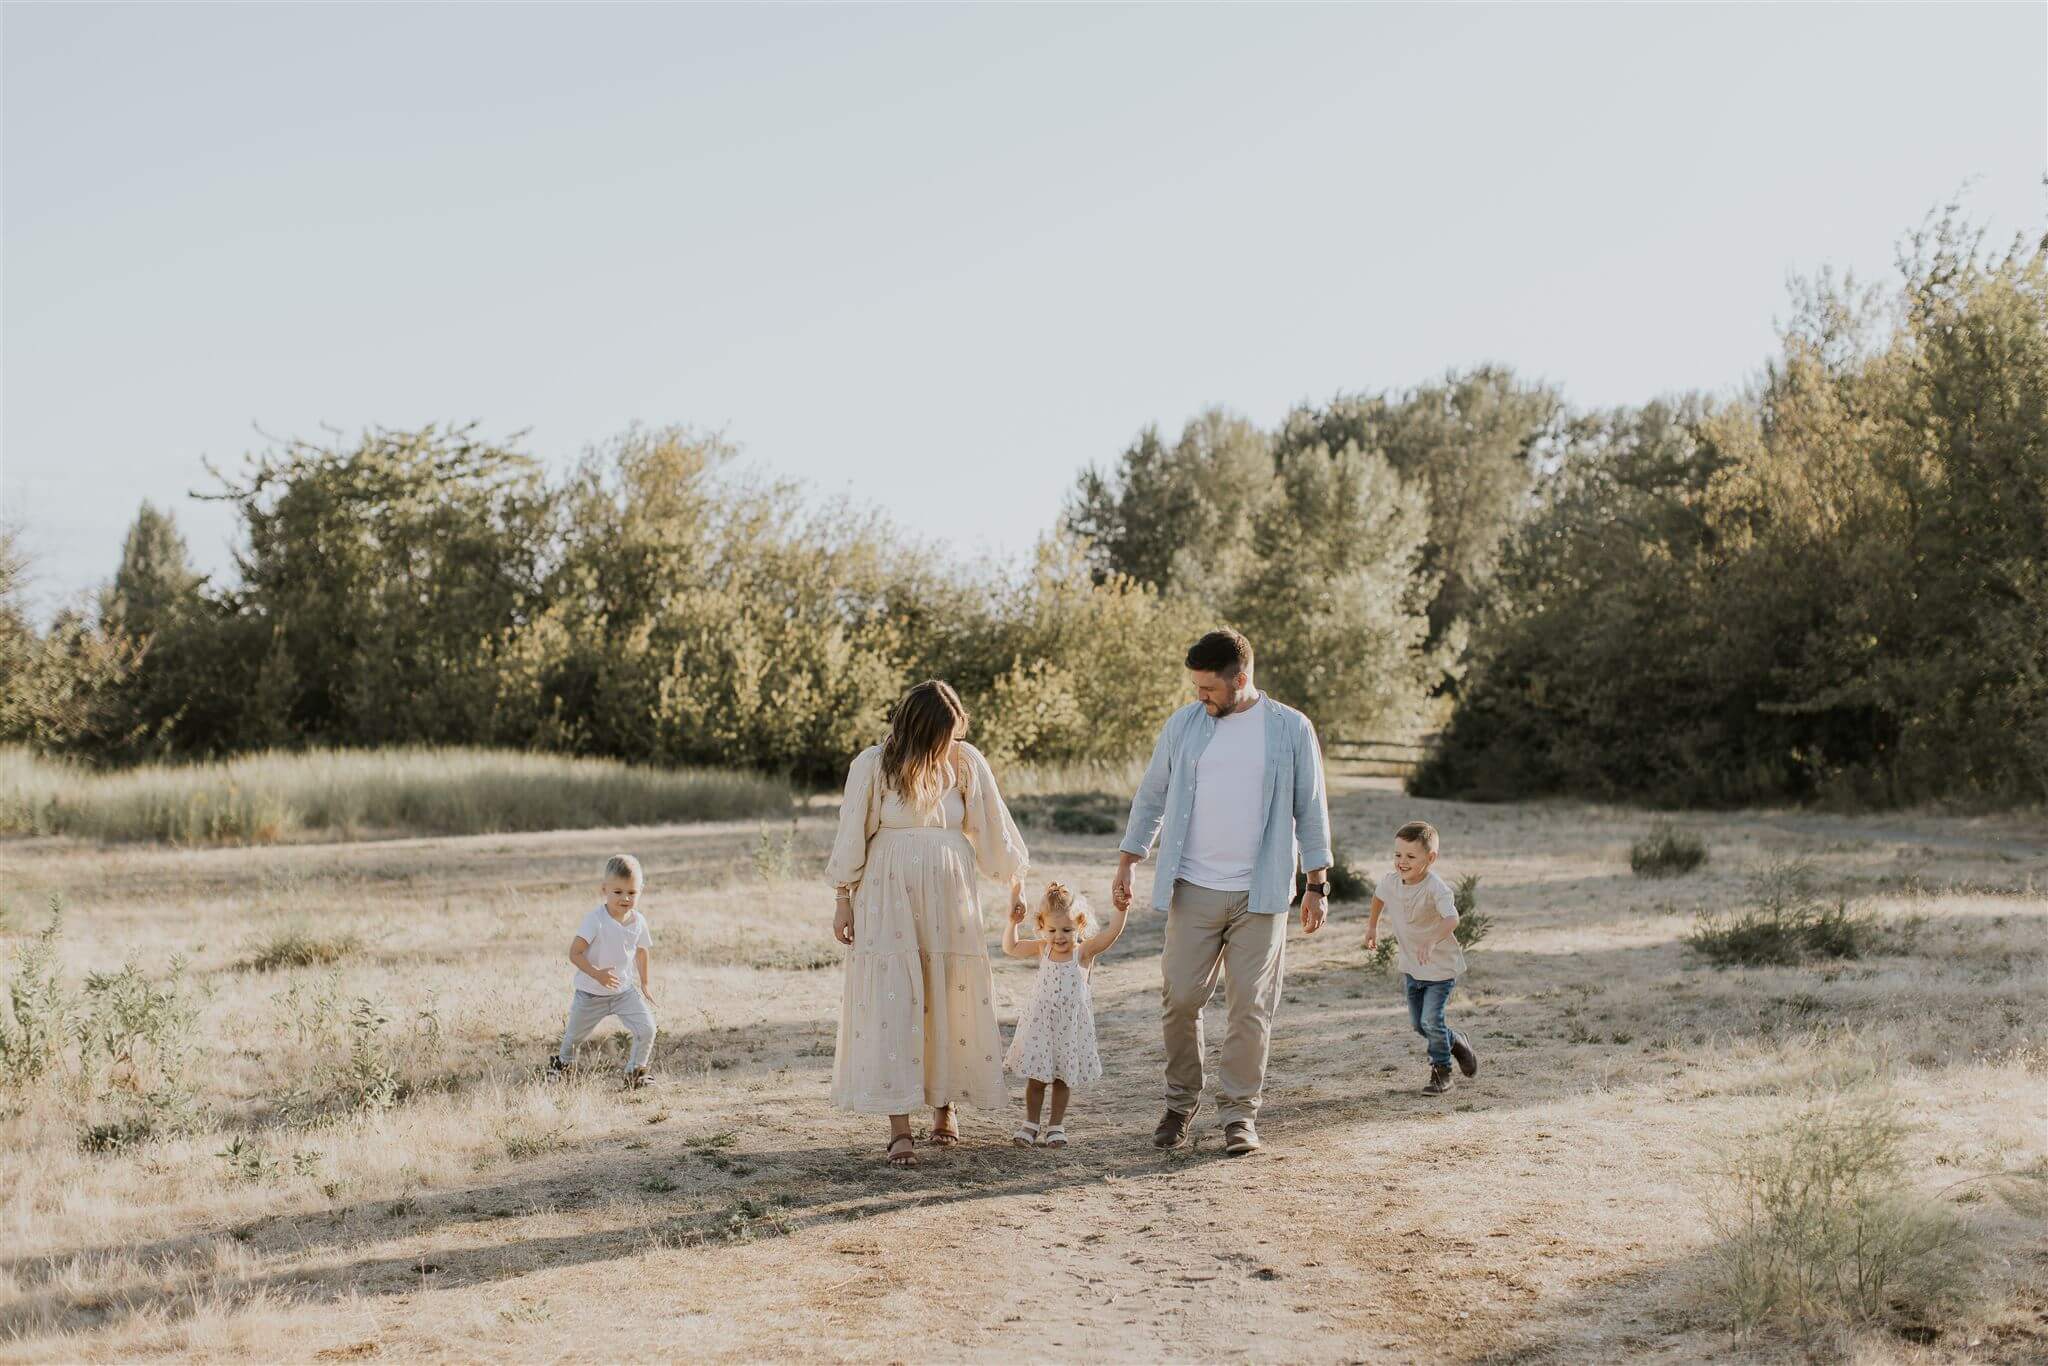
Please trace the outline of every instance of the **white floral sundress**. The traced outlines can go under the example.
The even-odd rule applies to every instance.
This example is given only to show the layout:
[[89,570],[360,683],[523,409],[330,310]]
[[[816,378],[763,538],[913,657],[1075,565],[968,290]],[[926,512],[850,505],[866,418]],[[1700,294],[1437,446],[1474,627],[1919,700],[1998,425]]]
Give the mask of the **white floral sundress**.
[[1041,946],[1039,971],[1031,996],[1020,1015],[1018,1027],[1003,1062],[1010,1072],[1041,1082],[1062,1082],[1072,1087],[1093,1083],[1103,1074],[1098,1051],[1088,969],[1081,964],[1078,946],[1065,962],[1052,959],[1047,947]]

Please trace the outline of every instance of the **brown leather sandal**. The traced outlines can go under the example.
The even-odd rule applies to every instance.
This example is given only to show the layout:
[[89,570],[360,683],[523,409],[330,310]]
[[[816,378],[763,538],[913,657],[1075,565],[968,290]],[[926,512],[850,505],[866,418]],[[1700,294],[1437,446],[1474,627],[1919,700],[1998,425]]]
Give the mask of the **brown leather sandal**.
[[938,1108],[944,1111],[946,1117],[943,1127],[936,1110],[927,1142],[934,1146],[943,1147],[955,1145],[959,1140],[957,1117],[950,1106]]
[[[913,1137],[908,1133],[892,1136],[885,1150],[886,1160],[890,1165],[898,1167],[914,1167],[918,1165],[919,1159],[914,1150],[915,1142]],[[904,1145],[902,1152],[897,1150],[899,1144]]]

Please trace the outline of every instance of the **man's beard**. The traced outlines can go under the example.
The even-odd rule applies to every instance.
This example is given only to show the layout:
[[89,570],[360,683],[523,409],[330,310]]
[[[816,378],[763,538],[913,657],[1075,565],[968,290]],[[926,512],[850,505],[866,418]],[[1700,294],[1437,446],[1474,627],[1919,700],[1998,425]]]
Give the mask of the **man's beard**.
[[1219,717],[1226,714],[1230,714],[1237,706],[1243,695],[1240,689],[1232,688],[1222,702],[1218,703],[1208,704],[1212,717]]

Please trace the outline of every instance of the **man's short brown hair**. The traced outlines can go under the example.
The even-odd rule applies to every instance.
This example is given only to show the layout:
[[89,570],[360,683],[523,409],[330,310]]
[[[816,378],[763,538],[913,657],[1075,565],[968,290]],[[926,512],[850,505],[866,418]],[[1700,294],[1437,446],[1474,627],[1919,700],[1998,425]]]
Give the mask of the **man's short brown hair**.
[[1248,640],[1235,629],[1222,628],[1209,632],[1190,647],[1184,663],[1188,669],[1216,674],[1230,679],[1253,668],[1253,649]]
[[1439,848],[1439,834],[1433,825],[1424,821],[1411,821],[1401,826],[1395,833],[1396,840],[1421,845],[1431,854],[1437,853]]

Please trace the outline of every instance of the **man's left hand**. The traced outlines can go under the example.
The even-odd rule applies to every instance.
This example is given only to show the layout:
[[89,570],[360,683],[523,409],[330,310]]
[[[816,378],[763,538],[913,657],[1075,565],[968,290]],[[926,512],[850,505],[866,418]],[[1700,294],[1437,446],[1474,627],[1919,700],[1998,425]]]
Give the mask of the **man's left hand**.
[[1304,894],[1301,905],[1302,921],[1304,934],[1314,934],[1321,926],[1327,917],[1327,902],[1326,893],[1317,888],[1311,887]]

